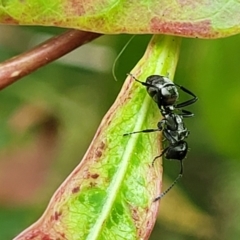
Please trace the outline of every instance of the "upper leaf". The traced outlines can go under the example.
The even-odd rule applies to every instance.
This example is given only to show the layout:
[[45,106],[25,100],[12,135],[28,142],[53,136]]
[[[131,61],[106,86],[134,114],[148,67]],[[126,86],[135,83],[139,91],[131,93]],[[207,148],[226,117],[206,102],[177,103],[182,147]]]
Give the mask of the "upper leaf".
[[209,38],[217,38],[237,34],[240,30],[240,2],[237,0],[221,0],[215,1],[203,0],[199,1],[193,0],[146,0],[142,1],[136,0],[129,1],[123,0],[57,0],[28,0],[24,1],[12,0],[2,0],[0,3],[0,23],[36,25],[43,25],[74,28],[94,32],[109,34],[122,33],[134,33],[138,34],[147,33],[160,33],[190,37]]

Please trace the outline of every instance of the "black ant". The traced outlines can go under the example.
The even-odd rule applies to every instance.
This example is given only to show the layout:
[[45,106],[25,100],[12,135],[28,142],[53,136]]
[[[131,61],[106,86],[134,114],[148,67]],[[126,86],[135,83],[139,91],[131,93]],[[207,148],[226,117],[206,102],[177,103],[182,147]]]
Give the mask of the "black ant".
[[[154,202],[162,198],[178,181],[182,177],[183,173],[183,159],[186,157],[188,149],[188,145],[185,140],[188,136],[190,132],[187,129],[183,121],[183,118],[188,117],[192,117],[193,113],[190,112],[181,108],[192,104],[198,100],[198,98],[192,92],[185,88],[174,83],[166,77],[158,75],[152,75],[147,78],[146,82],[142,82],[137,79],[131,74],[128,74],[131,76],[138,82],[147,87],[147,90],[149,94],[157,104],[163,116],[162,120],[158,122],[157,129],[149,129],[123,134],[125,136],[137,133],[148,133],[158,131],[162,131],[165,138],[170,144],[164,149],[160,155],[154,158],[152,164],[154,163],[156,159],[164,155],[166,159],[170,159],[179,160],[181,165],[180,171],[177,178],[173,182],[164,192],[154,199]],[[192,96],[193,98],[187,101],[177,104],[176,103],[179,95],[177,87]],[[173,112],[175,109],[181,112],[178,114]]]

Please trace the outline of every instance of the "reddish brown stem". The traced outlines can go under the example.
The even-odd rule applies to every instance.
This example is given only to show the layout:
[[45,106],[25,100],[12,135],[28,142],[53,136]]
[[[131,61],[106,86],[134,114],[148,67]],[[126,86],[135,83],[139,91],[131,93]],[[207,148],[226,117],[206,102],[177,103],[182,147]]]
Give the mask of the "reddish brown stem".
[[75,30],[69,30],[58,36],[52,38],[37,46],[29,51],[26,52],[8,60],[0,64],[0,89],[2,89],[13,83],[24,76],[25,76],[43,66],[59,58],[80,46],[100,36],[100,34]]

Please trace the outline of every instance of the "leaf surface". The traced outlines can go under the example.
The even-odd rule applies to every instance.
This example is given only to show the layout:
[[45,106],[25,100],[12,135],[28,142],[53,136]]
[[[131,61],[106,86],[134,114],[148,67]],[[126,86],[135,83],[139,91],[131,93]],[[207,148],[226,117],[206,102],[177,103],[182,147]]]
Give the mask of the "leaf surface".
[[2,0],[0,3],[0,22],[8,24],[31,25],[42,25],[72,28],[88,31],[108,34],[125,33],[134,33],[139,34],[148,33],[152,34],[160,33],[190,37],[209,38],[215,38],[227,36],[239,33],[240,29],[240,2],[237,0],[203,0],[199,1],[193,0],[147,0],[143,1],[135,0],[130,1],[122,0],[56,0],[28,0],[24,1],[14,0]]

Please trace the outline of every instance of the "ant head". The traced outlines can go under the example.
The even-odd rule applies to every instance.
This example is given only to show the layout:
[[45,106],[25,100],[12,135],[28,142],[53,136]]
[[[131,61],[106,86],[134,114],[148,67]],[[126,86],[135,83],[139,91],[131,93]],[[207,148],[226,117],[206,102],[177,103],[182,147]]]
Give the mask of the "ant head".
[[174,105],[177,100],[179,96],[179,94],[177,88],[171,80],[166,77],[158,75],[150,75],[146,80],[147,85],[148,83],[147,90],[149,94],[158,105],[160,109],[170,106]]

